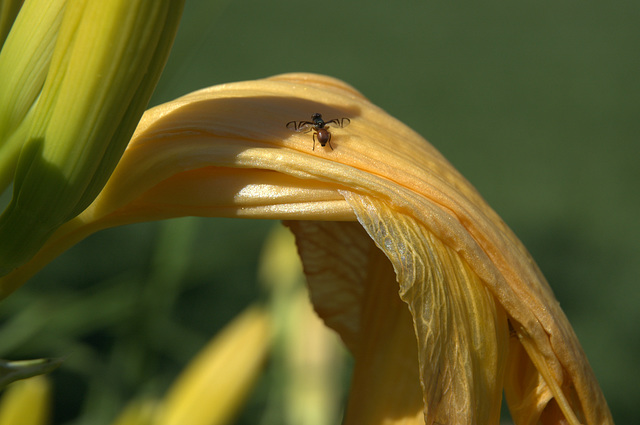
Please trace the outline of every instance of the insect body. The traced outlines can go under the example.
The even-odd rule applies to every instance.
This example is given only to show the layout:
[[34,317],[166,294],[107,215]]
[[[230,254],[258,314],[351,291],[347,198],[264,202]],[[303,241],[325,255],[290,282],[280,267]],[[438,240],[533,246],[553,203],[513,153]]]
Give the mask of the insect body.
[[331,143],[331,134],[329,130],[330,126],[334,126],[339,128],[343,128],[350,124],[350,118],[337,118],[325,122],[320,113],[314,113],[312,116],[312,121],[291,121],[286,124],[286,126],[289,130],[306,133],[312,130],[314,131],[313,136],[314,143],[312,150],[315,150],[316,139],[324,147],[328,143],[332,150],[333,150]]

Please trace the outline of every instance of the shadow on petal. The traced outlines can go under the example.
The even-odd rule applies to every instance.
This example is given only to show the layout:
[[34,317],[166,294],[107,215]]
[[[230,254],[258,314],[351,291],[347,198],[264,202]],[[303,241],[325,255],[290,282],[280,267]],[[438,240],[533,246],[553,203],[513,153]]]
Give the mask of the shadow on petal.
[[[579,342],[540,270],[516,236],[456,169],[431,144],[339,80],[308,74],[286,74],[267,79],[222,85],[196,92],[147,111],[109,182],[93,204],[54,235],[33,263],[0,280],[0,294],[6,296],[45,263],[76,241],[104,227],[184,215],[247,217],[313,221],[288,223],[296,235],[316,310],[330,327],[337,330],[358,361],[349,421],[357,421],[361,415],[392,420],[416,420],[423,408],[427,423],[498,423],[503,384],[514,407],[514,420],[522,423],[539,418],[550,423],[561,417],[573,425],[613,423],[608,407]],[[350,117],[351,125],[336,130],[332,142],[334,149],[313,147],[312,135],[289,132],[286,122],[306,119],[316,111],[328,117]],[[375,401],[368,413],[357,406],[361,391]],[[397,386],[396,392],[410,394],[396,400],[388,385]],[[377,361],[376,350],[388,359],[386,369]]]

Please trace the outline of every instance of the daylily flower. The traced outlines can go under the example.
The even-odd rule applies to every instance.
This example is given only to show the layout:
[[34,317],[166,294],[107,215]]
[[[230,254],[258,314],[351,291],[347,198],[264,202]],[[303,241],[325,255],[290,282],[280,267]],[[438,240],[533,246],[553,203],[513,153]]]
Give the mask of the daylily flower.
[[[503,389],[515,424],[612,424],[608,407],[574,332],[539,269],[517,238],[467,181],[426,140],[372,104],[352,87],[334,79],[310,74],[288,74],[262,80],[230,84],[205,89],[149,110],[143,117],[120,162],[101,193],[84,212],[59,228],[33,259],[0,280],[3,297],[66,248],[99,229],[135,222],[189,215],[283,219],[294,232],[315,308],[327,325],[338,332],[356,360],[346,423],[498,424]],[[306,120],[317,111],[328,119],[346,117],[352,122],[345,128],[330,128],[332,148],[313,146],[312,134],[290,132],[285,125],[292,120]]]

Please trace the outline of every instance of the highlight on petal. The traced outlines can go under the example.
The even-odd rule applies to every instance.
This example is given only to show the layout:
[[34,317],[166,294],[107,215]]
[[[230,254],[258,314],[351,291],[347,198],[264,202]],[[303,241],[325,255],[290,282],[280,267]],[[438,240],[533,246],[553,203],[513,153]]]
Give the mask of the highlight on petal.
[[[569,423],[601,424],[612,422],[608,407],[576,337],[546,281],[525,248],[472,186],[423,138],[375,106],[347,84],[330,78],[307,74],[287,74],[263,80],[227,84],[202,90],[147,111],[113,175],[93,204],[73,220],[60,228],[32,261],[0,281],[3,297],[64,249],[98,229],[127,223],[187,215],[266,218],[310,221],[290,225],[296,234],[315,307],[328,325],[336,329],[363,366],[357,366],[348,421],[357,423],[360,415],[430,423],[497,422],[502,384],[517,423],[552,423],[561,417]],[[312,134],[291,132],[285,124],[307,119],[317,111],[328,119],[346,117],[352,122],[345,128],[331,128],[333,148],[314,146]],[[378,383],[392,378],[407,396],[395,399],[386,381],[388,402],[380,402],[373,413],[357,406],[360,390],[381,401],[384,394],[364,382]],[[377,291],[396,290],[404,304]],[[376,352],[383,352],[390,362],[379,362]],[[376,313],[386,320],[376,321]]]

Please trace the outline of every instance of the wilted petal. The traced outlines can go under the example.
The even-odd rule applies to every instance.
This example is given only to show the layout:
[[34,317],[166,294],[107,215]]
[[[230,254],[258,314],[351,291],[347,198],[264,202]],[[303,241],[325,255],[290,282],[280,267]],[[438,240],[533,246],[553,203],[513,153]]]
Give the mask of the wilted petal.
[[554,397],[542,376],[533,365],[526,352],[516,337],[510,339],[510,343],[507,370],[505,376],[505,394],[510,410],[512,416],[516,424],[537,424],[541,414],[550,400]]
[[[203,90],[151,110],[145,115],[117,169],[96,201],[82,214],[56,233],[37,259],[1,282],[4,295],[66,246],[100,228],[137,221],[187,215],[273,218],[316,221],[291,226],[296,232],[316,308],[365,366],[356,366],[355,388],[372,396],[374,413],[356,407],[359,394],[355,393],[349,420],[357,423],[360,414],[369,418],[391,413],[391,420],[419,421],[422,398],[428,423],[496,423],[506,357],[510,357],[506,387],[510,400],[524,413],[522,418],[539,418],[547,424],[563,415],[569,423],[599,424],[612,422],[608,408],[579,343],[545,280],[522,244],[465,179],[423,138],[373,105],[352,88],[334,79],[306,74],[291,74],[264,80],[224,85]],[[312,146],[312,135],[291,133],[284,125],[290,120],[305,120],[313,112],[322,112],[326,118],[350,117],[351,126],[333,131],[332,149]],[[389,402],[375,388],[358,382],[384,382]],[[524,385],[514,390],[514,375],[521,371]],[[391,295],[399,282],[400,295],[408,308]],[[337,223],[358,220],[369,236],[354,223]],[[395,391],[411,394],[394,400]],[[383,353],[388,362],[378,361],[377,353]],[[379,250],[391,261],[387,265]],[[508,344],[509,324],[513,334]],[[385,296],[375,295],[386,288]]]
[[427,423],[497,423],[499,419],[508,331],[505,312],[494,302],[493,296],[461,257],[413,219],[371,198],[344,193],[358,215],[360,221],[379,247],[390,259],[395,269],[400,287],[400,297],[408,304],[414,318],[418,344],[422,382],[424,386]]
[[[356,374],[360,365],[371,363],[367,370],[367,384],[361,386],[365,393],[384,390],[387,398],[392,394],[382,382],[393,382],[393,394],[402,394],[401,400],[408,401],[411,397],[403,393],[400,376],[407,374],[407,383],[412,382],[419,414],[423,409],[418,383],[423,383],[427,423],[498,423],[508,334],[505,312],[494,301],[492,295],[463,261],[413,220],[365,197],[344,192],[346,199],[350,202],[371,238],[354,225],[343,223],[322,223],[290,222],[296,235],[316,306],[329,325],[339,330],[356,359],[355,386],[363,379]],[[382,400],[372,403],[368,400],[364,405],[375,406],[378,411],[376,418],[395,417],[394,406],[386,406]],[[331,310],[332,301],[344,299],[344,294],[350,294],[359,308]],[[371,358],[386,359],[387,368],[374,367]],[[381,250],[391,259],[396,273],[381,255]],[[355,391],[354,397],[366,400],[372,398]],[[381,378],[379,385],[370,385],[374,375]],[[394,357],[404,350],[408,358]],[[400,286],[400,297],[397,296],[396,275]],[[408,372],[412,363],[416,366],[409,378]],[[419,350],[419,372],[415,351]],[[375,241],[380,250],[373,245],[371,237]],[[401,297],[409,306],[400,302]],[[371,344],[372,337],[378,344]]]
[[337,330],[354,356],[355,361],[349,402],[345,424],[424,424],[424,405],[420,383],[417,344],[411,315],[405,303],[398,297],[398,289],[393,268],[359,224],[355,223],[292,221],[286,223],[296,235],[299,252],[304,264],[314,306],[329,326]]

